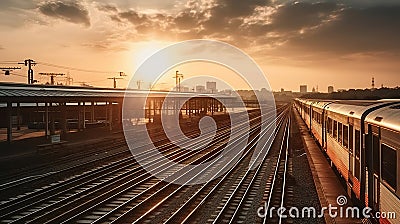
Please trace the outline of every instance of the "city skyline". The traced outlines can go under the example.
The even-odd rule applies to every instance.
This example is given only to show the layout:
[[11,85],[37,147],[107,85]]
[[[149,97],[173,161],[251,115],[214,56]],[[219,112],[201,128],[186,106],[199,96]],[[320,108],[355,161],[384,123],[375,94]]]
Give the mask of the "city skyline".
[[[400,3],[391,0],[379,1],[323,1],[316,3],[308,1],[229,1],[225,0],[195,1],[124,1],[120,0],[108,1],[50,1],[22,0],[13,1],[8,0],[0,2],[0,10],[2,33],[0,37],[0,67],[15,66],[10,62],[21,62],[30,57],[38,63],[35,67],[35,79],[40,79],[39,72],[70,73],[75,82],[84,82],[95,86],[112,87],[112,81],[107,79],[116,76],[121,70],[128,75],[122,80],[118,80],[118,86],[125,87],[136,69],[143,61],[157,50],[176,42],[195,38],[206,38],[224,41],[239,48],[253,57],[267,76],[273,91],[278,91],[282,88],[286,90],[299,91],[299,84],[305,84],[310,88],[318,86],[320,92],[326,92],[329,85],[339,89],[363,89],[371,87],[371,78],[375,77],[375,86],[397,87],[400,83],[400,66],[397,62],[400,56],[399,40]],[[214,70],[199,71],[199,67],[179,66],[177,69],[188,75],[198,73],[209,76],[219,75],[229,78],[230,72],[215,74]],[[26,82],[26,67],[22,65],[22,70],[12,72],[19,75],[1,76],[0,82]],[[173,84],[172,74],[167,73],[168,83]],[[238,82],[237,89],[244,89],[245,85]],[[42,78],[43,83],[48,81]]]

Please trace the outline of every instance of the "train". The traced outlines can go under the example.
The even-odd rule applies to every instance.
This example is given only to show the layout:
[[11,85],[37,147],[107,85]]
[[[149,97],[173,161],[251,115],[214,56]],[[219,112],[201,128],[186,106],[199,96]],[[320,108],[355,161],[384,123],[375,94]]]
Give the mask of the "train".
[[[335,170],[336,170],[345,186],[349,197],[360,207],[368,207],[372,209],[373,214],[384,214],[391,213],[400,217],[400,100],[356,100],[325,100],[296,98],[294,102],[294,106]],[[380,223],[398,223],[398,217],[391,219],[383,216],[374,219]]]

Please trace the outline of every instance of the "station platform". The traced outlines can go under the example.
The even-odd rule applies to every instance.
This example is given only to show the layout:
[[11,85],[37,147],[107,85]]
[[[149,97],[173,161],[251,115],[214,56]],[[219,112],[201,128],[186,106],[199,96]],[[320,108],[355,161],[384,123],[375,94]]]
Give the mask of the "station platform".
[[[300,130],[301,135],[311,171],[313,176],[314,183],[317,191],[321,207],[329,208],[330,205],[339,208],[343,207],[343,214],[341,218],[338,208],[338,216],[333,218],[325,209],[324,216],[325,223],[330,224],[332,223],[339,224],[364,223],[361,219],[350,218],[346,217],[346,208],[353,205],[341,183],[338,176],[334,172],[327,159],[309,132],[307,127],[295,109],[294,114]],[[347,202],[343,206],[339,206],[337,202],[337,198],[342,195],[347,197]]]

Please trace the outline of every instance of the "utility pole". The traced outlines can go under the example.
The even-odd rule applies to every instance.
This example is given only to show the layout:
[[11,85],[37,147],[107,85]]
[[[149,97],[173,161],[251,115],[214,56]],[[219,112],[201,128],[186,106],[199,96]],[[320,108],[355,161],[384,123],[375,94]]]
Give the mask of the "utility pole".
[[0,71],[1,70],[5,72],[5,75],[10,75],[10,71],[14,70],[21,69],[20,67],[0,67]]
[[178,88],[178,92],[182,92],[181,91],[180,83],[182,78],[183,80],[183,74],[182,74],[177,73],[180,71],[176,71],[176,73],[174,77],[172,78],[175,78],[176,82],[176,87]]
[[50,76],[51,80],[50,84],[53,85],[55,84],[54,79],[56,76],[63,76],[66,74],[60,73],[38,73],[41,75]]
[[38,81],[36,80],[34,80],[34,72],[32,68],[33,65],[34,67],[37,63],[34,60],[30,59],[28,59],[23,62],[18,63],[18,64],[22,64],[26,66],[28,66],[28,84],[32,84],[36,82]]
[[115,80],[120,79],[124,79],[122,78],[116,77],[112,77],[107,79],[112,79],[113,80],[113,84],[114,88],[117,88],[117,81]]

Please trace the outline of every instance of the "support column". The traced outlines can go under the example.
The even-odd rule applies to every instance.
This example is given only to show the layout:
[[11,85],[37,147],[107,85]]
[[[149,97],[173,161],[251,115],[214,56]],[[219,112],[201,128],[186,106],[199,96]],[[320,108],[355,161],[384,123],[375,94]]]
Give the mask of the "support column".
[[215,99],[211,98],[211,114],[213,117],[214,113],[214,108],[215,110],[214,105],[214,100]]
[[163,100],[160,98],[158,102],[158,112],[161,117],[162,110]]
[[154,122],[154,118],[156,117],[156,99],[154,99],[152,100],[153,104],[153,120]]
[[78,102],[77,110],[78,114],[78,123],[77,127],[78,125],[77,129],[78,127],[78,132],[82,130],[82,117],[81,108],[81,104],[82,103]]
[[67,113],[66,109],[67,111],[66,103],[60,103],[60,108],[61,116],[60,123],[61,127],[60,127],[61,129],[61,133],[62,135],[66,135],[67,131]]
[[21,128],[21,114],[20,107],[20,103],[17,103],[17,130],[20,130]]
[[12,139],[12,104],[11,102],[7,102],[7,142],[10,143],[11,143]]
[[49,113],[48,104],[46,101],[45,106],[45,120],[44,118],[45,126],[45,137],[48,138],[49,132]]
[[106,110],[105,108],[106,114],[106,123],[105,121],[106,126],[109,125],[107,121],[108,121],[108,102],[106,102],[105,106]]
[[109,130],[111,131],[113,128],[113,111],[112,104],[113,106],[112,102],[109,102]]
[[91,103],[91,111],[92,109],[91,114],[91,122],[93,123],[95,120],[95,106],[93,100]]
[[118,104],[118,124],[122,124],[122,118],[123,120],[122,114],[123,110],[122,105],[122,101],[119,101]]
[[187,103],[188,103],[189,111],[188,110],[189,114],[189,118],[191,118],[192,112],[192,99],[189,99]]
[[148,102],[150,101],[146,100],[145,105],[144,111],[145,110],[144,116],[145,122],[148,117],[148,113],[149,103]]
[[50,103],[50,109],[51,109],[50,113],[51,111],[50,116],[50,135],[54,135],[55,133],[55,114],[53,108],[52,103]]
[[225,106],[223,106],[223,110],[226,115],[227,111],[226,104],[227,104],[225,100]]
[[85,102],[83,102],[83,110],[82,108],[83,112],[83,124],[82,122],[83,126],[82,124],[83,127],[82,127],[84,131],[86,128],[86,111]]
[[198,99],[196,99],[195,102],[195,109],[196,107],[195,111],[195,115],[198,116],[199,114],[200,103]]

